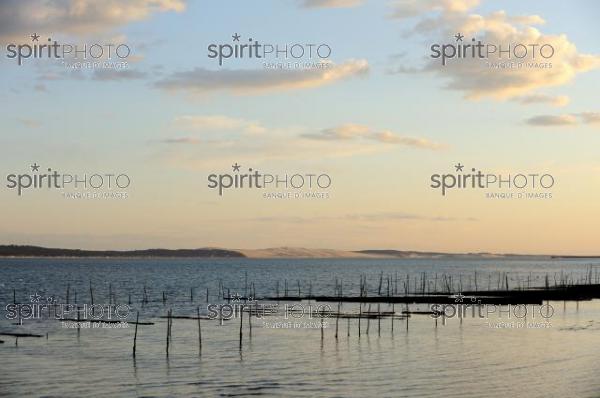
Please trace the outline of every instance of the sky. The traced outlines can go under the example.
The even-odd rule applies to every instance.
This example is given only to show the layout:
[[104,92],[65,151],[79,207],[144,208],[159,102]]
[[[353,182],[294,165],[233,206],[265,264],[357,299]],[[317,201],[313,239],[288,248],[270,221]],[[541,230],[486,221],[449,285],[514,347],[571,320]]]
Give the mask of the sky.
[[[0,4],[0,96],[3,124],[0,136],[0,243],[74,248],[103,249],[224,247],[249,249],[285,246],[350,250],[385,249],[461,252],[600,254],[597,222],[600,218],[600,111],[596,89],[600,87],[599,2],[591,1],[400,0],[396,1],[328,0],[221,1],[145,0],[92,2],[84,0],[10,1]],[[432,57],[431,46],[470,43],[472,38],[492,45],[548,45],[554,51],[548,59],[529,51],[523,61],[537,64],[499,69],[478,58],[449,58],[447,65]],[[124,59],[101,57],[108,64],[74,69],[80,59],[24,58],[20,66],[10,55],[10,46],[31,45],[49,38],[63,45],[125,44],[131,52]],[[209,186],[209,175],[244,173],[249,168],[271,175],[327,174],[332,184],[325,189],[226,189],[222,195]],[[125,174],[131,180],[126,189],[25,188],[20,196],[10,183],[9,175],[40,174],[48,168],[68,175]],[[555,183],[550,187],[451,189],[444,195],[432,186],[432,175],[464,174],[473,168],[492,175],[549,174]],[[331,51],[327,57],[300,57],[300,67],[283,58],[224,58],[222,65],[210,56],[210,45],[233,45],[251,40],[272,46],[315,45]],[[71,193],[126,193],[126,197],[72,197]],[[292,198],[264,197],[285,190]],[[295,198],[295,194],[327,194],[323,197]],[[116,68],[114,61],[125,61],[127,67]]]

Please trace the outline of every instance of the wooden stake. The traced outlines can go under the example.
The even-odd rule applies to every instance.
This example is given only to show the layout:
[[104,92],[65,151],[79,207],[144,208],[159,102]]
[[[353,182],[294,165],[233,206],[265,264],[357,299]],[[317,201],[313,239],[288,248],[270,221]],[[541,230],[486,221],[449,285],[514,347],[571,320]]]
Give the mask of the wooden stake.
[[250,305],[249,308],[248,316],[249,326],[249,337],[251,337],[252,333],[252,325],[251,321],[252,311],[252,305]]
[[90,294],[91,304],[93,307],[94,303],[93,292],[92,283],[90,279]]
[[367,336],[369,334],[370,324],[371,305],[370,303],[368,309],[367,324],[367,328],[366,332]]
[[322,309],[321,314],[321,342],[323,342],[324,336],[324,309]]
[[200,308],[198,305],[197,309],[198,325],[198,335],[199,351],[199,355],[201,355],[202,345],[202,338],[201,327],[200,312]]
[[133,353],[133,358],[137,357],[136,356],[136,349],[137,335],[138,329],[139,315],[139,311],[137,312],[135,330],[134,334]]
[[358,333],[359,339],[361,336],[361,327],[362,309],[362,303],[363,302],[359,303],[359,311],[358,328]]
[[169,353],[170,335],[170,321],[171,313],[169,309],[167,312],[167,324],[166,343],[166,354],[168,357]]
[[380,303],[378,303],[378,334],[379,338],[381,334],[381,320],[380,307]]
[[242,347],[243,329],[243,305],[240,305],[240,319],[239,338],[239,348],[241,351]]
[[347,320],[347,337],[350,337],[350,317],[348,317]]
[[338,329],[339,317],[341,302],[338,302],[338,310],[336,316],[336,325],[335,338],[337,341],[338,337]]

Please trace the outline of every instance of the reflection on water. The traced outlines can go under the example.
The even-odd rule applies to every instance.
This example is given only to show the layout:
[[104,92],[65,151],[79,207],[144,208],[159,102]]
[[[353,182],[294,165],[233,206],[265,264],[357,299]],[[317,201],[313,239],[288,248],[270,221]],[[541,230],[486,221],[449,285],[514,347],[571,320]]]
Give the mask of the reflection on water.
[[[293,287],[299,279],[303,290],[310,283],[315,294],[333,292],[336,278],[344,280],[344,293],[357,292],[361,274],[366,274],[370,288],[376,290],[381,273],[419,276],[420,272],[461,275],[506,272],[516,281],[529,275],[541,285],[546,273],[585,273],[591,261],[526,261],[370,260],[144,260],[2,259],[0,263],[0,300],[3,308],[13,301],[13,287],[19,302],[28,302],[30,294],[53,295],[64,301],[68,284],[72,301],[76,291],[79,303],[89,302],[89,283],[91,279],[96,303],[107,301],[109,286],[118,302],[127,303],[130,293],[141,320],[155,322],[150,326],[139,326],[136,359],[132,359],[133,325],[126,329],[81,329],[63,329],[58,321],[25,321],[22,327],[14,327],[3,315],[0,324],[2,330],[48,334],[48,338],[20,338],[17,347],[13,337],[0,337],[6,342],[0,346],[0,396],[250,396],[367,396],[440,397],[523,396],[542,397],[565,396],[598,397],[600,393],[598,333],[599,329],[600,301],[559,303],[551,302],[556,310],[549,328],[492,328],[481,318],[449,319],[444,327],[427,315],[412,315],[407,332],[404,320],[395,320],[393,333],[390,318],[371,322],[368,336],[364,318],[359,339],[357,319],[350,320],[350,337],[347,336],[347,319],[340,320],[338,340],[334,338],[335,321],[330,318],[322,342],[320,328],[264,328],[260,319],[254,319],[251,337],[244,318],[243,347],[239,349],[239,321],[219,322],[202,320],[203,348],[199,356],[196,320],[173,319],[171,352],[165,356],[167,320],[159,317],[172,307],[175,315],[194,315],[198,305],[206,315],[206,287],[212,302],[217,302],[218,285],[241,292],[253,282],[258,296],[272,294],[278,279],[282,287],[286,278]],[[344,304],[343,312],[358,311],[356,305]],[[147,289],[148,303],[141,307],[144,284]],[[491,319],[509,324],[515,319]],[[390,311],[391,307],[384,303],[380,310]],[[189,301],[192,286],[195,300]],[[165,290],[167,303],[161,302]],[[397,312],[405,307],[396,305]]]

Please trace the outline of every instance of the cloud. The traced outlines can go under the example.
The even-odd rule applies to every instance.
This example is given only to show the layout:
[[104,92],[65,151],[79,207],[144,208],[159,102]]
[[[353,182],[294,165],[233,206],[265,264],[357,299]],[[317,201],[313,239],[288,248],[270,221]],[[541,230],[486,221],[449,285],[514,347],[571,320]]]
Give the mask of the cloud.
[[366,126],[354,124],[345,124],[340,126],[332,128],[323,129],[318,133],[310,133],[302,135],[306,138],[320,140],[348,140],[367,135],[370,131],[368,127]]
[[439,222],[456,221],[477,221],[477,218],[461,218],[442,216],[427,216],[416,214],[400,212],[381,212],[379,213],[373,213],[351,214],[346,215],[345,219],[352,220],[367,221],[376,222],[398,220],[418,220]]
[[107,31],[130,22],[146,19],[153,13],[171,11],[180,12],[185,9],[185,2],[181,0],[132,0],[128,1],[114,0],[97,1],[93,0],[3,0],[0,4],[0,36],[1,40],[21,39],[35,32],[55,35],[61,33],[76,35],[84,35]]
[[110,69],[95,69],[92,75],[92,80],[105,81],[110,81],[129,80],[142,79],[147,75],[145,73],[140,71],[128,69],[124,70]]
[[[520,96],[529,95],[541,88],[560,86],[570,82],[577,74],[596,68],[600,63],[600,57],[578,53],[574,44],[569,41],[565,35],[545,35],[535,28],[530,27],[518,28],[510,24],[507,17],[502,11],[487,18],[478,16],[467,20],[463,26],[458,28],[463,34],[474,37],[476,31],[486,32],[479,38],[485,43],[493,43],[502,44],[506,47],[510,43],[519,43],[534,44],[540,46],[548,44],[554,48],[554,56],[546,61],[551,63],[551,67],[537,68],[529,68],[525,67],[500,69],[488,67],[477,58],[467,58],[449,63],[446,67],[442,67],[438,64],[430,63],[428,69],[434,71],[450,80],[446,88],[464,91],[467,98],[474,99],[489,97],[499,100],[509,99]],[[526,57],[518,61],[528,63],[546,63],[538,55],[537,59],[533,58],[534,53],[530,51]],[[496,62],[500,59],[490,59]]]
[[39,128],[41,125],[41,123],[37,120],[26,118],[19,118],[18,121],[20,123],[26,127],[31,128]]
[[[554,35],[544,34],[534,26],[545,24],[543,18],[537,15],[509,16],[505,11],[497,11],[485,16],[465,12],[477,2],[457,2],[456,7],[452,7],[444,1],[408,2],[403,3],[416,5],[415,15],[426,14],[414,27],[413,33],[425,34],[430,36],[431,43],[457,45],[453,36],[459,32],[465,36],[463,44],[468,43],[474,38],[484,44],[502,46],[505,50],[511,45],[522,43],[529,49],[526,56],[519,58],[503,56],[502,60],[492,55],[488,60],[492,66],[478,57],[468,57],[447,59],[447,64],[443,67],[441,59],[434,59],[428,56],[426,64],[420,68],[409,65],[402,65],[391,69],[396,73],[432,73],[446,80],[445,88],[463,92],[466,98],[474,100],[485,98],[500,100],[514,99],[518,97],[530,97],[528,103],[542,98],[535,95],[539,89],[564,85],[570,82],[579,74],[600,67],[600,56],[580,53],[572,42],[564,34]],[[554,53],[548,60],[540,56],[539,51],[531,51],[532,45],[538,48],[546,44],[552,46]],[[494,67],[501,62],[523,62],[524,67]],[[441,11],[440,15],[434,17],[428,14],[433,11]],[[562,105],[561,100],[549,103],[556,106]]]
[[348,124],[325,130],[313,135],[307,127],[290,126],[283,128],[264,127],[258,122],[222,116],[203,116],[198,118],[178,118],[180,122],[197,126],[198,131],[230,131],[255,125],[265,129],[261,134],[246,135],[242,134],[220,134],[200,139],[192,135],[153,141],[165,144],[182,144],[180,145],[163,145],[156,154],[157,160],[168,164],[172,167],[194,170],[212,168],[216,162],[233,164],[237,162],[255,165],[292,162],[313,165],[317,161],[372,155],[394,150],[401,146],[408,146],[425,149],[439,149],[445,146],[420,138],[404,137],[382,131],[373,131],[364,125]]
[[577,125],[577,118],[572,115],[560,115],[556,116],[552,115],[540,115],[527,119],[526,122],[527,124],[535,126],[554,126]]
[[356,124],[345,124],[336,127],[324,129],[317,133],[308,133],[302,134],[302,137],[313,140],[336,141],[347,141],[362,138],[386,144],[393,144],[418,148],[435,150],[444,148],[443,145],[421,138],[402,136],[388,130],[379,131],[375,131],[367,126]]
[[301,0],[301,6],[307,8],[349,8],[358,6],[362,4],[364,0]]
[[593,124],[600,123],[600,112],[583,112],[579,114],[579,115],[583,123],[588,124]]
[[192,137],[181,137],[179,138],[170,138],[159,141],[162,143],[169,144],[196,144],[200,143],[200,140],[196,138]]
[[537,126],[563,126],[567,125],[590,124],[595,124],[600,123],[600,112],[582,112],[578,113],[557,115],[541,115],[529,118],[525,122],[530,125]]
[[156,87],[169,91],[182,91],[194,95],[199,95],[221,91],[229,92],[236,95],[253,94],[275,91],[312,88],[332,83],[336,81],[366,74],[370,68],[366,60],[350,60],[338,65],[330,63],[328,68],[295,70],[245,69],[236,69],[210,70],[203,68],[196,68],[190,71],[178,72],[156,83]]
[[243,139],[239,137],[208,141],[202,141],[202,145],[196,147],[195,142],[177,142],[183,145],[163,146],[161,151],[157,153],[158,161],[164,162],[172,167],[190,170],[203,170],[214,168],[214,164],[234,164],[235,162],[257,166],[267,164],[282,164],[292,162],[314,165],[315,159],[320,162],[329,159],[337,159],[368,155],[381,152],[392,147],[353,141],[347,142],[342,145],[338,142],[314,141],[303,139],[295,135],[285,134],[277,134],[276,132],[257,136],[252,139]]
[[323,221],[374,222],[379,223],[387,221],[408,221],[415,220],[419,221],[442,222],[465,221],[473,222],[478,220],[472,217],[465,218],[459,217],[435,216],[423,215],[414,213],[398,212],[378,212],[374,213],[357,213],[329,216],[308,217],[292,216],[264,216],[247,219],[248,221],[265,222],[305,223],[313,223],[316,221]]
[[439,12],[448,13],[465,12],[479,4],[479,0],[398,0],[391,3],[393,9],[391,17],[400,19],[414,17],[429,12]]
[[570,101],[569,96],[553,96],[541,94],[530,94],[532,95],[527,95],[513,98],[513,100],[518,102],[522,104],[548,104],[557,107],[562,107],[567,105]]
[[384,143],[401,145],[424,149],[436,150],[444,148],[444,145],[427,140],[427,139],[403,136],[400,136],[388,130],[380,132],[376,132],[367,137],[368,138]]
[[257,122],[220,115],[187,115],[175,118],[175,125],[184,129],[200,131],[208,131],[231,130],[237,131],[250,134],[260,134],[266,132],[266,128]]

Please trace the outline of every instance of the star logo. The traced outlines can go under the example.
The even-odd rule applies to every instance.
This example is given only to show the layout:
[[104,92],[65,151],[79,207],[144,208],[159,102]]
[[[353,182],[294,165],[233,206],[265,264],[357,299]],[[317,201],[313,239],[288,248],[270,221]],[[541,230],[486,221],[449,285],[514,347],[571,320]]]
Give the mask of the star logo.
[[457,42],[459,41],[463,41],[464,35],[461,35],[461,33],[457,33],[454,37],[455,37]]
[[232,166],[233,171],[235,171],[239,172],[240,170],[241,164],[240,166],[237,162],[233,165]]
[[458,293],[449,297],[454,298],[456,303],[460,302],[462,303],[464,298],[467,297],[462,294],[463,293]]
[[455,168],[458,173],[458,171],[462,172],[463,170],[464,165],[463,165],[459,162],[456,166],[455,164]]
[[242,37],[238,34],[236,32],[233,36],[232,34],[233,41],[240,41],[240,37]]
[[39,41],[37,40],[41,37],[38,35],[37,34],[37,33],[35,33],[32,35],[29,36],[32,38],[32,41]]
[[30,301],[33,303],[38,303],[40,300],[41,296],[36,292],[34,295],[30,295]]
[[36,172],[39,171],[39,167],[41,166],[36,163],[34,163],[34,164],[30,166],[33,172],[34,171]]
[[243,296],[240,296],[237,292],[233,294],[230,298],[235,302],[239,302],[242,297]]

